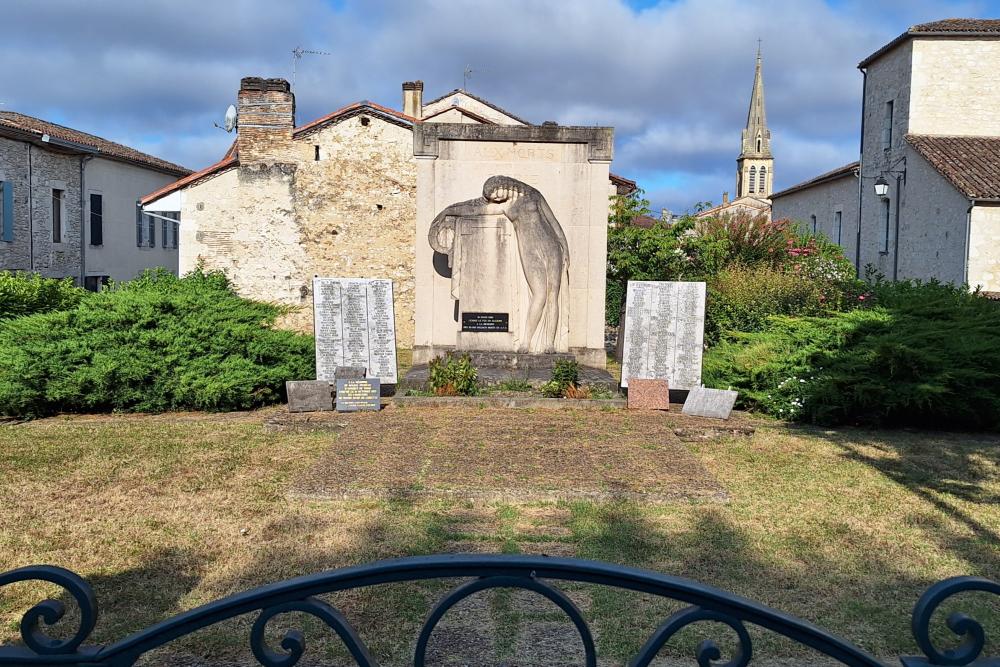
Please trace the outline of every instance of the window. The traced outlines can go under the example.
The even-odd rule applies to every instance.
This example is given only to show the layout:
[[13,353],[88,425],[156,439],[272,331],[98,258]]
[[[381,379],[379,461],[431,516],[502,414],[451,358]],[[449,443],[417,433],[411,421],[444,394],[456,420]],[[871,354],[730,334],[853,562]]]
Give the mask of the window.
[[885,199],[882,203],[882,216],[884,224],[884,240],[882,252],[884,254],[888,254],[889,250],[890,224],[890,201]]
[[838,245],[842,243],[842,211],[835,211],[835,218],[836,242]]
[[149,248],[156,248],[156,219],[151,216],[147,216],[148,234],[146,241]]
[[760,177],[758,191],[759,193],[766,194],[767,190],[767,171],[766,167],[762,166],[760,170]]
[[136,220],[136,243],[137,247],[144,247],[155,248],[156,232],[156,219],[149,215],[142,213],[141,208],[137,207]]
[[170,224],[168,221],[161,218],[162,248],[166,249],[170,247],[169,242],[169,238]]
[[95,246],[99,246],[103,245],[103,195],[99,194],[91,193],[89,197],[90,207],[90,245]]
[[810,219],[812,234],[816,236],[818,227],[817,216],[814,214],[810,215]]
[[63,212],[64,190],[56,189],[52,189],[51,213],[52,233],[52,243],[61,243],[63,235]]
[[748,193],[755,193],[756,175],[756,168],[751,166],[749,173],[749,186]]
[[172,244],[172,249],[178,249],[179,235],[179,222],[173,222],[172,225],[173,229]]
[[320,161],[320,146],[318,145],[314,145],[314,160],[316,161]]
[[762,146],[762,140],[760,136],[758,136],[756,142],[756,150],[758,153],[761,152]]
[[96,292],[100,291],[100,288],[107,285],[110,276],[95,275],[97,276],[86,276],[84,279],[84,287],[89,291]]
[[13,184],[9,181],[0,181],[0,240],[7,242],[13,242],[14,238],[13,227]]
[[892,140],[893,118],[893,112],[894,102],[891,100],[885,103],[882,127],[882,147],[885,151],[891,148]]

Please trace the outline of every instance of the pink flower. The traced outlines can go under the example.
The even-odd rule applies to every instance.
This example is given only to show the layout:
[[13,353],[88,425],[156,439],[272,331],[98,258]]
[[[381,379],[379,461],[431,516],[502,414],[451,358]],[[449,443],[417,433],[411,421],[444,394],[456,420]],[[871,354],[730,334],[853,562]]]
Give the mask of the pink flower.
[[859,297],[858,297],[860,301],[864,301],[865,299],[865,295],[859,295]]

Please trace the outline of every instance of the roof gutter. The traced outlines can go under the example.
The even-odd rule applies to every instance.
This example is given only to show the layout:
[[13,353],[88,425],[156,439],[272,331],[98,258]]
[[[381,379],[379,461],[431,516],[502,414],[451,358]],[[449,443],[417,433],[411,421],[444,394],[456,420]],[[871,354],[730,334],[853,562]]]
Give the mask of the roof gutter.
[[864,179],[864,144],[865,122],[866,99],[867,85],[867,70],[861,64],[859,68],[863,76],[861,122],[859,148],[858,175],[858,208],[856,242],[855,259],[856,274],[859,279],[861,277],[860,260],[862,219],[863,205],[862,207],[864,189],[863,185]]

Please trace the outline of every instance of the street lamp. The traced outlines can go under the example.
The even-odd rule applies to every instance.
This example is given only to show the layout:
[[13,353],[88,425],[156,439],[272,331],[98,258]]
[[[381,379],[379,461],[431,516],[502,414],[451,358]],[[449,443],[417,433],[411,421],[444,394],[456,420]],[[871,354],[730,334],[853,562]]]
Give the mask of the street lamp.
[[886,199],[888,195],[889,185],[888,181],[885,179],[884,175],[880,175],[877,179],[874,185],[875,194],[882,199]]

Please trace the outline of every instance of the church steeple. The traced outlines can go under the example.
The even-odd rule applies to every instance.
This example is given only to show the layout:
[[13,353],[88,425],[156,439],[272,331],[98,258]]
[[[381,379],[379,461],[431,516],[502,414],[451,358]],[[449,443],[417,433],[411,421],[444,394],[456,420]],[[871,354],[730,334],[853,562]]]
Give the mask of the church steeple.
[[755,72],[746,128],[742,131],[741,144],[741,152],[737,161],[737,197],[754,196],[760,198],[768,198],[772,192],[773,176],[773,157],[770,146],[770,132],[767,126],[762,73],[762,60],[760,48],[758,43]]

